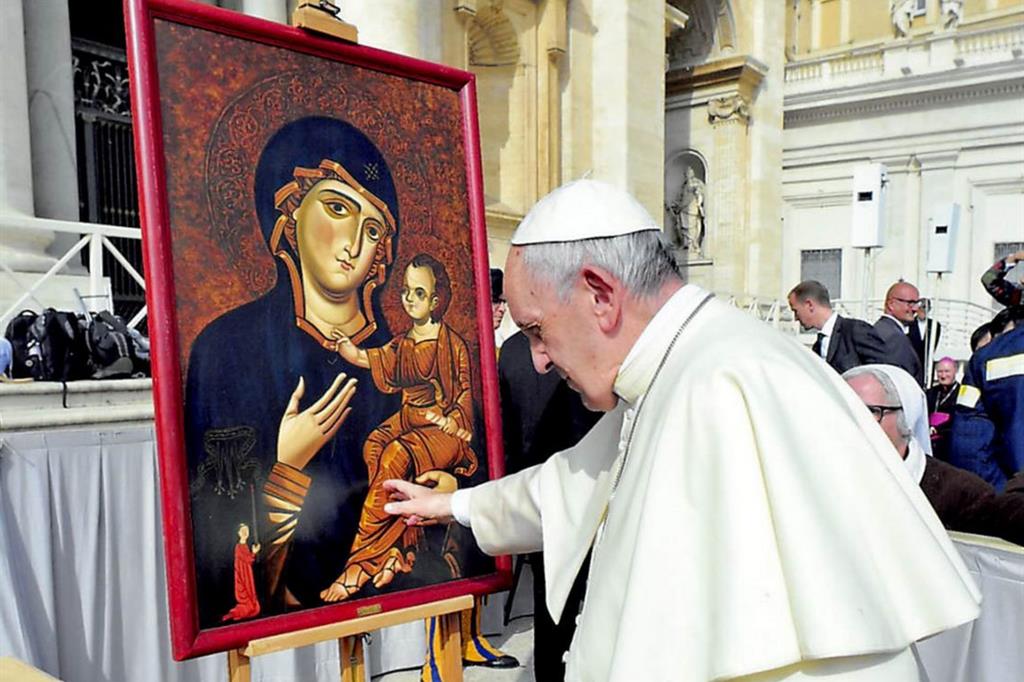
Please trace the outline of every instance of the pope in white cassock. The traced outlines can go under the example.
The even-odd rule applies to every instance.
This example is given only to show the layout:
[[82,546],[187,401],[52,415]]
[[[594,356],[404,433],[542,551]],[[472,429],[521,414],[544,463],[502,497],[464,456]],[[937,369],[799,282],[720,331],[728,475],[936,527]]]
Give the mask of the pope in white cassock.
[[750,680],[917,681],[913,642],[976,618],[980,595],[930,506],[861,401],[822,360],[763,323],[680,279],[652,218],[632,196],[604,183],[582,179],[559,188],[537,203],[517,229],[506,267],[505,290],[512,319],[528,335],[536,369],[561,373],[589,407],[607,413],[579,445],[515,475],[447,495],[403,481],[388,482],[395,500],[385,508],[415,524],[455,520],[470,527],[481,548],[492,554],[544,551],[548,608],[556,622],[585,555],[593,547],[585,599],[567,661],[568,680]]

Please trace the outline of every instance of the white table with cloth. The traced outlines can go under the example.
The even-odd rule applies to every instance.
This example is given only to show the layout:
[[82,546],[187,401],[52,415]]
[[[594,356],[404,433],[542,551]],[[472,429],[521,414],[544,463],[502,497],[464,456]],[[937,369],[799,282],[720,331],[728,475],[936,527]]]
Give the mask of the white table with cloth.
[[[0,657],[13,656],[67,682],[220,681],[227,679],[226,655],[218,654],[180,663],[171,659],[155,441],[152,426],[132,428],[10,433],[0,433]],[[326,643],[252,659],[253,682],[315,681],[336,682],[340,678],[337,642]],[[426,648],[423,622],[414,622],[373,633],[367,648],[367,676],[422,665]],[[503,600],[500,596],[490,599],[483,615],[486,632],[499,632]]]
[[[152,427],[0,433],[0,656],[12,656],[68,682],[122,681],[225,680],[227,663],[223,654],[176,664],[170,656],[155,447]],[[1024,549],[983,538],[955,535],[956,545],[982,590],[984,601],[978,621],[918,644],[930,682],[1016,682],[1024,669]],[[337,645],[332,642],[253,659],[253,681],[332,681],[339,679]],[[418,622],[375,633],[368,649],[368,674],[420,665],[425,648],[423,629]],[[496,631],[500,600],[495,599],[485,613],[485,629]]]

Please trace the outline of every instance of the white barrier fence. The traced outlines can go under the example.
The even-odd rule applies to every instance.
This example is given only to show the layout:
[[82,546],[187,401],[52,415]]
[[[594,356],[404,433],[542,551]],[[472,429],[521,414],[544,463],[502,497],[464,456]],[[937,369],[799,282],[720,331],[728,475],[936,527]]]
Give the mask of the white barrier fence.
[[[79,235],[79,239],[44,273],[33,273],[26,284],[25,273],[17,273],[6,263],[0,260],[0,275],[14,283],[18,297],[0,315],[0,329],[5,328],[8,322],[30,301],[42,309],[51,305],[39,296],[40,291],[67,267],[75,257],[88,247],[88,259],[89,283],[88,292],[82,296],[95,304],[98,299],[107,299],[105,307],[112,310],[113,306],[104,271],[104,250],[108,251],[114,259],[144,291],[145,287],[144,278],[110,240],[115,237],[141,241],[141,229],[110,225],[45,219],[16,215],[0,214],[0,231],[32,231]],[[128,322],[129,327],[136,328],[147,315],[147,310],[144,305]]]
[[[966,300],[932,298],[929,316],[942,324],[942,330],[934,358],[949,356],[957,360],[967,360],[971,354],[969,340],[974,330],[982,324],[991,320],[996,313],[993,309]],[[803,332],[789,307],[787,300],[753,296],[740,296],[729,294],[718,295],[730,304],[747,312],[785,333],[805,337],[801,339],[810,345],[815,335]],[[839,299],[833,302],[833,307],[841,316],[864,319],[873,323],[882,313],[885,302],[881,299],[869,299],[865,308],[863,300]]]

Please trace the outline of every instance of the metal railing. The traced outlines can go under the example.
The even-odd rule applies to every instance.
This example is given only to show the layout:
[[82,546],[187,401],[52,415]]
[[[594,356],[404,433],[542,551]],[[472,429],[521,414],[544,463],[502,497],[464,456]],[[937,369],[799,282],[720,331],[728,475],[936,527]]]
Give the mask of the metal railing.
[[[934,355],[936,359],[945,356],[958,360],[967,360],[970,356],[970,336],[980,325],[991,320],[996,313],[994,309],[965,300],[933,298],[930,317],[941,324],[942,329]],[[749,313],[785,333],[800,337],[801,341],[808,345],[814,342],[815,334],[803,331],[799,323],[793,315],[786,300],[752,296],[742,296],[720,293],[720,297],[728,303]],[[872,323],[881,316],[884,306],[884,299],[868,299],[865,314],[864,302],[858,299],[840,299],[832,302],[835,310],[845,317],[862,318]]]
[[[81,238],[69,249],[44,273],[32,278],[27,286],[23,282],[24,275],[33,273],[17,273],[0,260],[0,274],[11,280],[22,293],[0,316],[0,329],[5,328],[7,324],[30,300],[42,308],[50,306],[36,296],[44,285],[63,270],[76,256],[84,251],[87,255],[89,274],[89,290],[83,297],[89,299],[95,308],[97,299],[108,298],[106,308],[113,310],[113,300],[106,283],[104,260],[111,259],[145,292],[145,282],[143,277],[112,240],[117,239],[126,240],[130,243],[141,243],[141,230],[137,228],[100,224],[44,219],[22,215],[0,214],[0,231],[19,230],[78,234]],[[147,309],[144,304],[128,322],[128,327],[135,328],[147,317]]]
[[[127,63],[124,50],[76,38],[72,42],[80,218],[84,222],[126,227],[139,227],[139,216]],[[138,240],[107,235],[107,247],[103,252],[104,271],[109,275],[113,298],[111,310],[125,318],[134,317],[145,304],[144,290],[125,269],[116,267],[115,261],[126,260],[137,270],[142,270],[141,244]],[[89,259],[83,254],[82,263],[92,270]]]
[[785,333],[796,335],[801,333],[800,325],[795,319],[786,300],[754,296],[740,296],[722,293],[717,294],[728,303],[747,312]]
[[[997,312],[992,308],[968,301],[956,299],[932,298],[929,317],[941,323],[941,331],[934,355],[936,359],[947,355],[956,360],[968,360],[971,354],[970,343],[970,336],[981,324],[991,321]],[[833,307],[844,316],[859,317],[863,302],[858,299],[833,300]],[[884,308],[884,299],[869,299],[867,303],[865,318],[873,322],[880,317]]]

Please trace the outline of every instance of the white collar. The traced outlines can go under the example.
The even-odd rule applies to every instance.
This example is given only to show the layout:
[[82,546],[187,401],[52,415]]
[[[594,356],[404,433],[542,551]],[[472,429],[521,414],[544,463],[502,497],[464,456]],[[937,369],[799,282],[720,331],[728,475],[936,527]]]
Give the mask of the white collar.
[[908,325],[897,318],[887,313],[883,313],[881,317],[886,317],[892,320],[897,323],[906,334],[908,330]]
[[628,403],[635,404],[648,389],[656,371],[672,340],[674,334],[707,295],[706,291],[693,284],[687,284],[678,290],[655,314],[639,336],[620,367],[613,388],[615,394]]
[[915,439],[911,438],[908,443],[907,457],[905,458],[904,463],[913,481],[920,486],[925,470],[927,456]]
[[824,324],[821,329],[821,333],[827,336],[831,336],[836,323],[839,316],[837,312],[834,310],[830,316]]

